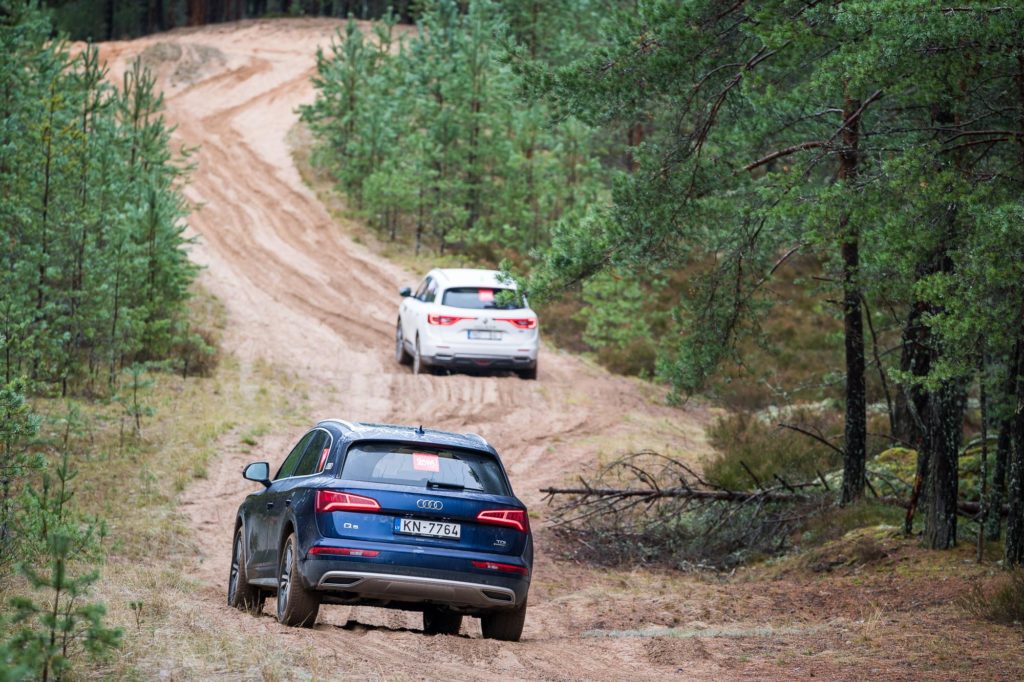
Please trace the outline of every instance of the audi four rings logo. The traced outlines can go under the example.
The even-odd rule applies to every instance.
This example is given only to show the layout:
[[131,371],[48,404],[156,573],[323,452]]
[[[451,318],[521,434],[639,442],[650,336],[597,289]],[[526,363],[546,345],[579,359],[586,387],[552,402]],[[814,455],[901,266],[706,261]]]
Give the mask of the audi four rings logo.
[[443,507],[443,503],[438,500],[418,499],[416,504],[418,508],[422,509],[437,510],[441,510]]

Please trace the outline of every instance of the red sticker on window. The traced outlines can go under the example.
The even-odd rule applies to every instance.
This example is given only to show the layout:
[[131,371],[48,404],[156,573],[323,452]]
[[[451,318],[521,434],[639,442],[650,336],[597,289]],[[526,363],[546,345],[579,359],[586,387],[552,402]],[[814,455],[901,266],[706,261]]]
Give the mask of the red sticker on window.
[[322,471],[328,455],[330,448],[324,448],[318,464],[317,471],[318,472]]
[[413,453],[413,466],[415,470],[419,471],[436,472],[440,471],[439,459],[438,455],[429,453]]
[[478,297],[480,301],[485,302],[494,302],[494,290],[490,289],[478,289]]

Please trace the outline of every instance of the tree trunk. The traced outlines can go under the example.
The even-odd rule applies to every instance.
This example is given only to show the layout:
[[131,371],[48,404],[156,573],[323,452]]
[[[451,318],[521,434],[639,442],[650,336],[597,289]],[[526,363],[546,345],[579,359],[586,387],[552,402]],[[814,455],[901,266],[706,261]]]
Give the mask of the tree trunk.
[[963,415],[967,397],[960,382],[943,382],[931,395],[927,412],[927,444],[928,458],[927,499],[924,540],[926,546],[932,549],[949,549],[956,545],[958,488],[958,461],[962,435]]
[[113,40],[114,36],[115,0],[106,0],[104,9],[106,25],[106,40]]
[[1024,376],[1024,328],[1018,334],[1012,366],[1014,386],[1015,409],[1010,421],[1011,443],[1009,473],[1007,492],[1009,507],[1005,545],[1004,564],[1007,568],[1024,564]]
[[206,9],[205,0],[187,0],[187,26],[198,26],[203,25],[205,21]]
[[[904,524],[904,532],[909,535],[913,530],[913,520],[921,501],[921,497],[928,475],[928,450],[925,445],[927,412],[929,400],[928,392],[921,385],[913,384],[902,386],[898,394],[895,414],[896,430],[894,435],[901,443],[917,451],[917,462],[914,482]],[[921,321],[928,308],[927,303],[915,302],[912,306],[902,336],[901,370],[910,373],[915,379],[927,376],[930,371],[932,354],[928,342],[929,330]],[[919,280],[926,273],[925,269],[918,273]]]
[[[844,469],[841,503],[846,504],[863,497],[866,479],[866,393],[864,329],[859,282],[859,229],[850,220],[850,215],[844,212],[840,219],[839,227],[843,265],[843,285],[844,329],[846,364],[846,405],[845,428]],[[847,191],[856,191],[849,186],[857,176],[858,168],[859,118],[855,113],[860,107],[860,102],[846,96],[843,118],[846,123],[842,133],[843,149],[840,155],[838,176],[841,183],[847,186]]]
[[644,141],[644,129],[642,123],[633,123],[627,130],[627,141],[626,168],[628,172],[632,173],[638,170],[639,166],[631,149],[637,147]]
[[[906,447],[921,451],[924,435],[924,417],[927,406],[927,392],[918,385],[905,386],[897,393],[895,404],[893,437]],[[927,305],[917,301],[911,308],[902,333],[900,370],[915,377],[924,377],[930,372],[930,351],[927,344],[928,330],[920,321],[927,310]]]
[[[1004,494],[1006,485],[1007,471],[1012,449],[1012,420],[1006,419],[1000,422],[995,454],[992,480],[987,507],[991,509],[1000,509],[1004,503]],[[990,514],[987,522],[986,539],[993,541],[998,540],[1002,532],[1002,514]]]
[[[480,216],[481,202],[481,178],[478,166],[479,158],[480,115],[482,110],[482,104],[480,100],[475,98],[474,92],[474,98],[470,103],[470,113],[471,121],[469,141],[469,149],[466,180],[468,191],[467,201],[465,207],[467,214],[465,225],[467,232],[472,230]],[[474,91],[479,87],[477,77],[474,76]]]

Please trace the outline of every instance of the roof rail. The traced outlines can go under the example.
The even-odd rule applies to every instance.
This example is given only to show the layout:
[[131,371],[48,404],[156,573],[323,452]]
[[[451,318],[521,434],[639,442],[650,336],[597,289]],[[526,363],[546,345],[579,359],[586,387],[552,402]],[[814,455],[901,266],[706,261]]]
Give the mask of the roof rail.
[[468,438],[474,439],[487,446],[491,446],[485,438],[476,433],[471,432],[467,432],[462,435]]
[[355,431],[357,427],[352,423],[346,420],[334,418],[332,419],[327,419],[323,420],[337,423],[341,425],[350,431]]

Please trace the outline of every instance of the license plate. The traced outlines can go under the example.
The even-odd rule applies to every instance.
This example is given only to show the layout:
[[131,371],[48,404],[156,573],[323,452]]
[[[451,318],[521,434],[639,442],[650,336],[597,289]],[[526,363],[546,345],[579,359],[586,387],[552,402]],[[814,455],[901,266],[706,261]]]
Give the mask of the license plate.
[[461,525],[457,523],[433,521],[419,519],[401,518],[396,520],[395,533],[450,539],[461,539]]
[[469,339],[474,340],[501,340],[501,331],[483,330],[468,330],[467,333]]

